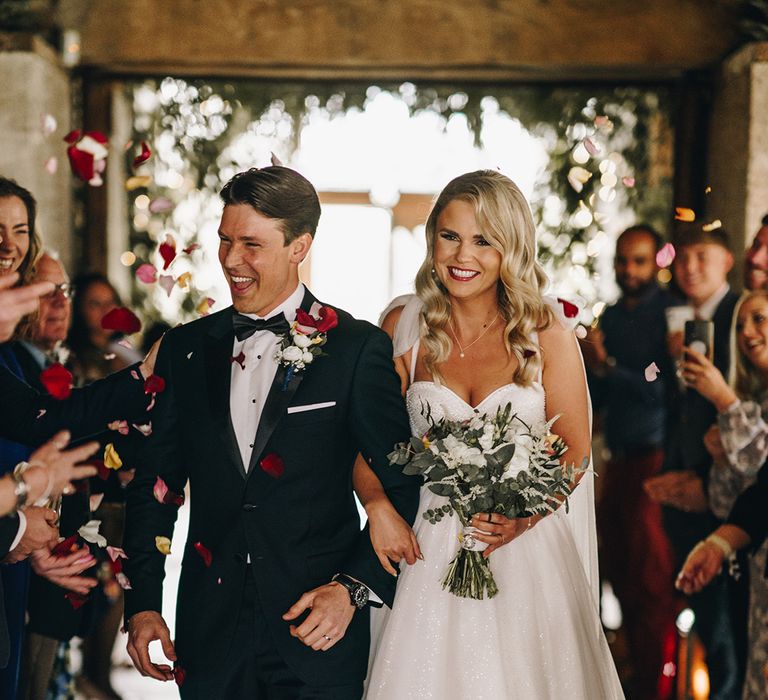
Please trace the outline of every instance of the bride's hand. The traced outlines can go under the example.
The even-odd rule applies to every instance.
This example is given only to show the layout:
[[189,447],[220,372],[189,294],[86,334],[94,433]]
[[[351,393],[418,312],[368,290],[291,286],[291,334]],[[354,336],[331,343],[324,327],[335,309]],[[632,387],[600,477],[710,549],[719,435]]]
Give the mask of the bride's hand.
[[507,544],[537,524],[544,516],[536,515],[530,517],[510,519],[500,513],[479,513],[474,515],[470,523],[478,532],[474,533],[475,539],[490,545],[483,551],[483,555],[486,559],[494,551],[505,544]]
[[417,559],[423,559],[416,537],[412,530],[387,499],[380,499],[366,504],[366,510],[370,526],[370,536],[373,547],[383,568],[393,576],[397,576],[397,571],[392,565],[391,561],[398,562],[404,559],[411,565],[415,563]]

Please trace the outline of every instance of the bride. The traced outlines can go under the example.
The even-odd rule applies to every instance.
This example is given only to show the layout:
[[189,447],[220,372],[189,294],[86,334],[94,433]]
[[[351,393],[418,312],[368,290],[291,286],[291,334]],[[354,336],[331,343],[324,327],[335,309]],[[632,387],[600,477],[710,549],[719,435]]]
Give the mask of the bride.
[[[366,700],[440,699],[445,700],[514,700],[611,699],[624,697],[599,620],[592,473],[584,474],[565,507],[543,517],[508,519],[500,514],[477,514],[471,523],[478,531],[500,592],[492,599],[476,600],[456,597],[440,584],[457,549],[460,523],[454,515],[431,525],[420,513],[448,502],[422,486],[419,514],[412,532],[389,505],[373,472],[361,461],[355,471],[355,488],[369,515],[373,542],[386,568],[404,552],[411,565],[403,567],[392,611],[375,611]],[[453,179],[439,196],[427,221],[427,256],[416,277],[417,295],[396,299],[383,317],[383,327],[393,339],[396,369],[401,377],[414,436],[424,435],[429,424],[424,416],[428,407],[433,419],[461,420],[492,412],[509,402],[523,420],[535,422],[561,415],[553,428],[568,444],[567,462],[579,465],[590,453],[590,410],[582,363],[574,335],[557,319],[565,320],[561,306],[542,297],[545,276],[536,261],[534,225],[527,202],[513,181],[495,171],[476,171]]]

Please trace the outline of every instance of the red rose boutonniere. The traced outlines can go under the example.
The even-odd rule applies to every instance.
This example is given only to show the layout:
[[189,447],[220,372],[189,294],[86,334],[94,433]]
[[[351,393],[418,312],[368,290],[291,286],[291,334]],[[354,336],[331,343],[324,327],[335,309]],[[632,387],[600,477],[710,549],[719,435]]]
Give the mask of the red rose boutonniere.
[[327,332],[335,327],[338,323],[338,317],[336,311],[330,307],[314,303],[308,314],[301,309],[297,309],[296,319],[291,325],[289,333],[284,335],[275,356],[278,363],[287,368],[286,376],[283,389],[286,389],[292,377],[297,373],[313,362],[315,358],[323,355],[322,347],[327,341]]

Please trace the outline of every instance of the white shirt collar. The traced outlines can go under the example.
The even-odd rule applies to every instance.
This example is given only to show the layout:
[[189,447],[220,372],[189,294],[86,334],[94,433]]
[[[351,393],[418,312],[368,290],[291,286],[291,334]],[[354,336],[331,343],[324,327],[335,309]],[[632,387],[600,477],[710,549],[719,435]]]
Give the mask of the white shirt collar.
[[296,311],[300,306],[304,297],[306,289],[301,281],[294,292],[280,305],[263,317],[256,314],[248,313],[242,314],[255,320],[272,318],[282,312],[289,323],[294,321],[296,317]]
[[697,308],[695,308],[697,317],[703,320],[712,320],[713,317],[720,303],[728,292],[729,290],[729,285],[726,281],[721,287]]

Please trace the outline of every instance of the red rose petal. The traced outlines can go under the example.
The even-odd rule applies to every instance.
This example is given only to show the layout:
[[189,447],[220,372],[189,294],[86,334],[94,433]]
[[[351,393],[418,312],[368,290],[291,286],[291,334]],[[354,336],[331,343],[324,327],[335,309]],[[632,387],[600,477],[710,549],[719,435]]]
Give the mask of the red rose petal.
[[76,533],[58,543],[51,551],[52,555],[56,557],[63,557],[68,555],[76,549],[80,535]]
[[79,149],[74,144],[67,149],[67,153],[73,174],[81,180],[88,183],[94,176],[95,172],[94,159],[93,155]]
[[315,318],[300,308],[296,310],[296,320],[299,325],[315,329],[317,328],[317,322]]
[[63,140],[70,144],[74,144],[80,139],[82,134],[81,130],[77,129],[71,131],[66,135],[64,136]]
[[146,141],[141,141],[141,153],[133,159],[133,167],[136,168],[148,160],[151,156],[152,152],[149,146]]
[[138,332],[141,328],[141,323],[137,316],[131,311],[124,307],[117,307],[105,315],[101,321],[102,328],[109,330],[114,330],[129,335]]
[[279,478],[284,474],[285,467],[283,459],[275,453],[268,453],[260,462],[260,467],[265,473],[274,478]]
[[236,363],[240,365],[241,369],[245,370],[245,359],[246,357],[242,349],[239,354],[230,358],[230,363]]
[[67,598],[74,609],[76,610],[83,606],[88,600],[88,596],[71,591],[65,594],[65,598]]
[[165,380],[161,377],[155,374],[151,374],[144,382],[144,390],[145,394],[153,394],[162,393],[165,389]]
[[335,327],[338,323],[338,316],[335,310],[330,307],[325,306],[320,309],[319,314],[320,318],[316,325],[318,332],[326,332]]
[[175,246],[167,242],[163,242],[159,247],[159,253],[162,258],[164,262],[163,266],[163,270],[167,270],[170,265],[176,256],[176,251]]
[[190,254],[195,250],[199,249],[201,247],[198,243],[194,243],[189,246],[185,248],[184,248],[182,252],[188,255]]
[[579,311],[578,307],[574,304],[568,301],[561,298],[557,298],[557,301],[562,305],[563,309],[564,316],[567,318],[577,318]]
[[186,672],[183,668],[179,666],[175,666],[173,670],[174,681],[176,682],[177,686],[181,687],[183,684],[186,676]]
[[193,546],[205,563],[206,567],[210,567],[212,562],[212,554],[210,550],[204,545],[200,542],[196,542]]
[[73,378],[71,373],[64,366],[59,363],[54,363],[40,374],[39,379],[50,395],[57,400],[64,400],[70,397],[72,389]]

